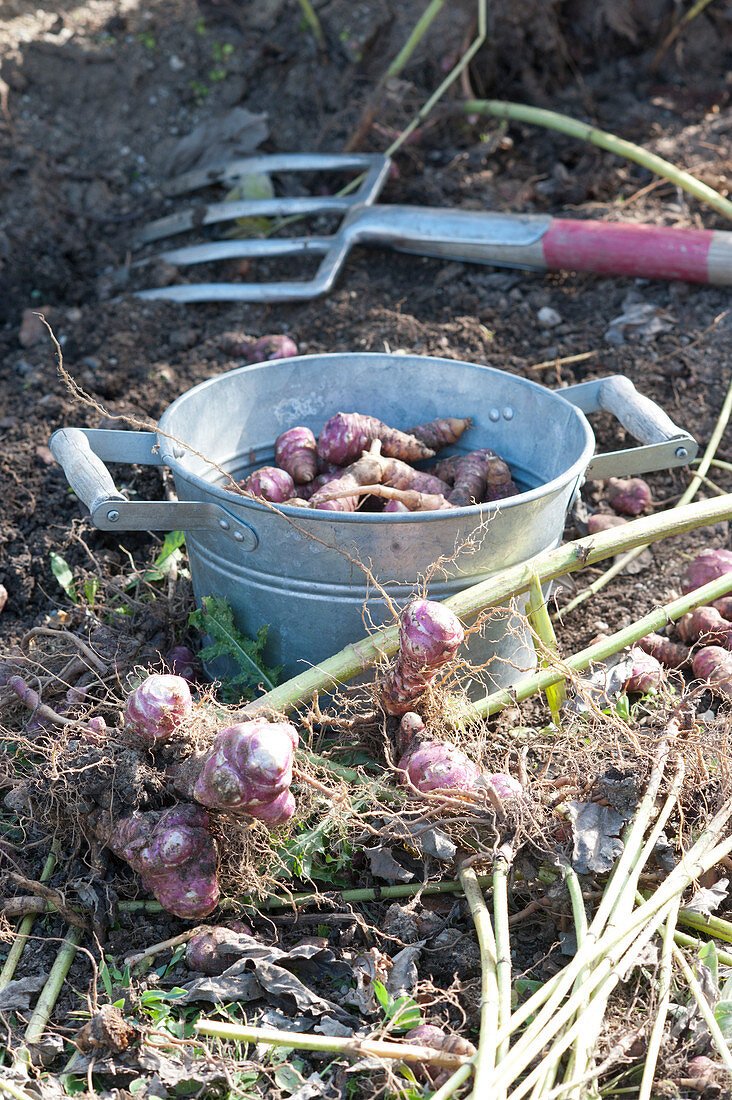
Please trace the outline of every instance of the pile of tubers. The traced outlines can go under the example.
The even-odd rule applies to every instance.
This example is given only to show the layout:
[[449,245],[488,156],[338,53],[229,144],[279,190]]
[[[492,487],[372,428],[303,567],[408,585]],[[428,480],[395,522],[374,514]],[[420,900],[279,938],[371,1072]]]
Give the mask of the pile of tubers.
[[[683,616],[674,626],[678,641],[653,632],[640,640],[637,646],[666,668],[690,668],[695,678],[707,683],[715,693],[732,699],[732,597],[726,595],[709,606],[699,607]],[[732,551],[711,548],[703,551],[689,563],[683,574],[681,586],[684,593],[689,593],[732,570]]]
[[472,424],[471,419],[448,417],[410,427],[406,432],[393,428],[374,417],[358,413],[337,413],[328,420],[317,438],[309,428],[297,425],[281,434],[275,442],[275,466],[262,466],[230,489],[267,502],[342,513],[354,512],[367,500],[372,511],[378,504],[385,513],[443,510],[499,500],[519,494],[508,466],[494,451],[484,448],[444,459],[424,471],[416,469],[413,464],[434,458],[437,451],[455,444]]
[[[258,717],[221,728],[211,728],[212,713],[204,700],[195,703],[187,680],[173,673],[152,673],[130,692],[124,705],[122,730],[118,742],[133,771],[147,768],[156,779],[154,808],[143,808],[139,795],[122,803],[110,796],[109,782],[92,779],[91,807],[83,813],[88,832],[128,865],[169,913],[192,921],[207,917],[217,906],[220,898],[218,836],[226,833],[225,816],[257,820],[271,829],[286,825],[294,815],[297,806],[291,789],[298,731],[289,721]],[[413,792],[437,798],[441,792],[490,790],[501,798],[520,796],[522,787],[509,775],[486,775],[458,747],[432,737],[414,706],[454,660],[465,634],[455,615],[441,603],[416,598],[403,611],[400,626],[400,650],[390,668],[374,686],[376,698],[393,725],[398,758],[396,778]],[[92,775],[91,762],[107,755],[108,733],[87,723],[79,728],[75,763]],[[209,732],[201,738],[200,730],[202,718]],[[102,798],[92,792],[103,787]]]

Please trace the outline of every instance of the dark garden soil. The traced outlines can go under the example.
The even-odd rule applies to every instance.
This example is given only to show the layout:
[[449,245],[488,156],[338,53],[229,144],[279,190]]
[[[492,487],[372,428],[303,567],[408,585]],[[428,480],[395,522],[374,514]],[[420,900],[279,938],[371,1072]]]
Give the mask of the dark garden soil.
[[[340,151],[359,133],[361,150],[383,151],[424,102],[475,35],[475,6],[467,0],[447,5],[401,75],[371,102],[372,124],[362,125],[374,88],[426,6],[424,0],[325,0],[315,5],[326,39],[319,49],[295,0],[167,0],[38,4],[0,0],[0,378],[0,581],[9,595],[0,615],[0,642],[7,652],[32,630],[62,620],[71,630],[83,620],[83,579],[98,578],[91,614],[104,618],[104,595],[154,560],[164,536],[145,533],[111,534],[94,529],[49,451],[49,437],[59,426],[122,427],[112,416],[153,424],[176,397],[199,382],[239,366],[226,335],[287,333],[302,353],[399,351],[490,365],[556,388],[610,374],[624,374],[706,446],[732,378],[732,314],[728,288],[560,273],[546,275],[356,249],[331,293],[319,301],[278,305],[177,305],[132,297],[135,276],[114,276],[130,261],[134,229],[166,208],[160,189],[169,176],[226,149],[232,156],[257,133],[257,152]],[[491,5],[488,39],[469,69],[471,94],[533,103],[589,121],[653,150],[726,193],[732,179],[730,82],[732,8],[716,2],[691,22],[654,71],[652,61],[678,10],[671,0],[631,0],[602,4],[578,0],[503,2]],[[724,229],[726,219],[638,166],[558,134],[529,126],[463,118],[447,109],[469,90],[463,83],[397,155],[384,201]],[[420,972],[426,1002],[441,995],[443,1016],[460,1029],[460,1003],[472,1028],[477,1024],[479,967],[468,914],[453,898],[424,898],[417,910],[425,926],[405,930],[404,915],[373,903],[356,922],[262,917],[255,930],[289,945],[306,935],[326,936],[333,951],[393,951],[415,939],[428,942]],[[616,630],[677,593],[681,568],[696,547],[730,545],[727,523],[663,542],[562,623],[557,635],[564,654],[582,648],[600,631]],[[159,654],[184,639],[193,597],[183,576],[175,586],[158,585],[159,603],[139,597],[124,629],[105,624],[109,666],[159,665]],[[182,929],[183,922],[143,913],[106,929],[104,952],[118,960]],[[52,1021],[54,1033],[67,1039],[80,1025],[92,976],[88,955],[78,955]],[[558,936],[552,916],[542,912],[517,927],[516,949],[526,970],[547,956]],[[16,978],[50,970],[65,923],[47,919],[42,940],[30,942]],[[156,469],[116,466],[113,475],[134,499],[163,499],[167,488]],[[658,509],[674,504],[690,481],[684,469],[648,475]],[[48,834],[39,829],[11,859],[14,869],[37,880]],[[629,445],[624,430],[604,415],[592,418],[600,450]],[[53,886],[89,876],[85,853],[69,851]],[[51,567],[60,557],[74,575],[81,604],[73,606]],[[81,401],[58,371],[57,347],[35,313],[42,313],[62,351],[64,368],[91,400]],[[270,1066],[262,1094],[294,1093],[293,1081]],[[619,330],[610,324],[632,305],[647,305],[644,324]],[[601,569],[566,578],[555,591],[560,604]],[[48,1047],[49,1064],[57,1075],[72,1049]],[[339,1070],[323,1094],[346,1095],[347,1076]],[[351,885],[374,883],[370,869],[356,860]],[[4,1018],[17,1039],[27,1005]],[[602,497],[601,487],[589,482],[582,495],[592,508]],[[717,468],[711,479],[732,492],[732,473]],[[21,732],[27,717],[16,710],[2,720]],[[156,1070],[141,1063],[136,1072],[147,1088]],[[732,445],[726,437],[716,457],[732,463]],[[110,1076],[95,1078],[100,1092],[115,1086]],[[154,1095],[174,1094],[162,1075]],[[231,269],[231,277],[254,279],[253,270]],[[186,980],[181,966],[163,984]],[[198,144],[181,144],[195,130]]]

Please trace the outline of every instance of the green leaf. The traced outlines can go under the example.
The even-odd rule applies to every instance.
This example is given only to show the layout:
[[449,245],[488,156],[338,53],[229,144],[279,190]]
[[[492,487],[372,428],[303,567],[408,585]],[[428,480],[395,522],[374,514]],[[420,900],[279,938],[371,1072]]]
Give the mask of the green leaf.
[[708,940],[698,949],[698,959],[709,969],[715,988],[718,988],[719,979],[718,956],[716,946],[713,940]]
[[72,602],[77,603],[78,599],[74,583],[72,571],[63,557],[54,551],[49,554],[51,570],[56,579],[63,590]]
[[380,981],[375,980],[372,987],[376,999],[384,1012],[388,1013],[389,1004],[390,1000],[389,995],[384,985]]
[[240,669],[239,673],[222,685],[229,695],[238,699],[250,699],[255,697],[258,688],[263,684],[270,691],[279,678],[280,668],[272,669],[265,666],[261,658],[267,637],[268,627],[264,626],[258,631],[256,639],[247,638],[235,625],[232,611],[226,599],[212,596],[203,598],[201,608],[191,613],[188,623],[202,634],[211,638],[212,642],[201,649],[200,656],[205,663],[222,657],[233,659]]
[[[230,190],[224,197],[224,201],[229,202],[239,201],[266,200],[275,198],[275,190],[271,178],[265,173],[249,173],[241,178],[235,187]],[[229,236],[236,238],[245,238],[266,235],[271,227],[271,221],[266,217],[255,217],[237,218],[235,223],[238,228],[230,232]]]
[[392,1002],[388,1016],[394,1031],[407,1031],[419,1025],[422,1021],[421,1011],[415,1000],[410,995],[405,995]]
[[732,1038],[732,1000],[720,1000],[714,1008],[714,1017],[720,1028],[725,1039],[729,1043]]
[[162,546],[151,568],[143,576],[143,580],[151,583],[165,578],[182,557],[182,550],[185,540],[184,531],[173,531],[167,533]]

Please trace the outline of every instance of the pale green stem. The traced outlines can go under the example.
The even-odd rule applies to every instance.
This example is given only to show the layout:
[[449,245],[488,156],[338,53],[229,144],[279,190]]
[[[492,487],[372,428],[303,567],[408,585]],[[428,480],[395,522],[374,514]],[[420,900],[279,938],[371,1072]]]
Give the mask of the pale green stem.
[[658,1003],[655,1017],[648,1043],[641,1082],[638,1094],[638,1100],[652,1100],[652,1094],[655,1072],[662,1041],[670,1001],[672,974],[672,958],[677,917],[680,899],[676,899],[667,918],[664,929],[658,983]]
[[193,1024],[196,1032],[220,1039],[330,1053],[336,1053],[356,1058],[373,1057],[415,1064],[426,1063],[455,1069],[470,1062],[465,1056],[420,1045],[355,1037],[340,1037],[277,1030],[204,1019]]
[[471,1062],[463,1065],[439,1088],[430,1096],[430,1100],[447,1100],[454,1095],[455,1091],[470,1078],[473,1072],[473,1064]]
[[23,1036],[28,1045],[35,1043],[41,1038],[59,995],[64,981],[74,960],[78,944],[80,943],[84,933],[81,928],[70,928],[53,965]]
[[[558,660],[558,645],[551,618],[549,614],[541,585],[535,573],[529,589],[529,599],[525,612],[530,625],[543,645],[543,651],[536,652],[539,668],[545,669]],[[566,691],[565,684],[562,680],[557,683],[548,686],[546,690],[547,701],[554,724],[560,726],[559,712],[562,705],[566,700]]]
[[51,970],[34,1009],[24,1034],[24,1044],[13,1053],[17,1064],[30,1064],[31,1058],[29,1047],[39,1041],[44,1032],[65,980],[76,954],[77,947],[85,932],[79,928],[70,928],[57,955]]
[[[625,843],[633,855],[633,865],[627,874],[613,876],[606,889],[606,897],[614,898],[604,930],[604,935],[611,935],[614,931],[625,927],[633,909],[638,879],[643,868],[652,854],[658,839],[676,805],[683,780],[683,764],[681,760],[662,808],[647,839],[643,842],[644,828],[640,828],[637,819]],[[596,991],[579,1009],[584,1026],[578,1031],[565,1078],[566,1082],[592,1076],[590,1069],[593,1054],[606,1012],[607,998],[605,992]],[[667,746],[664,742],[659,751],[659,756],[649,781],[649,792],[655,796],[663,775]],[[649,820],[654,808],[648,804],[648,813],[638,813],[640,823]],[[578,1098],[577,1085],[566,1095]],[[575,984],[582,985],[582,973]],[[616,882],[620,888],[616,892],[613,888]],[[592,934],[596,934],[595,921]]]
[[[578,976],[592,959],[592,949],[597,950],[597,943],[638,857],[646,828],[654,810],[656,798],[666,763],[665,745],[661,745],[657,755],[657,762],[652,771],[643,797],[632,822],[626,832],[623,851],[607,882],[600,905],[572,963],[538,990],[514,1012],[506,1029],[508,1035],[512,1034],[532,1016],[536,1016],[543,1005],[549,1016]],[[589,956],[581,965],[577,965],[578,956],[585,954]],[[576,967],[575,972],[569,978],[569,971]],[[505,1037],[500,1034],[499,1043]]]
[[[520,1075],[537,1054],[577,1011],[581,998],[598,987],[597,992],[603,995],[611,991],[618,979],[618,970],[622,968],[622,955],[634,956],[642,944],[647,941],[670,912],[675,900],[697,874],[712,866],[732,849],[732,837],[700,858],[691,874],[685,874],[685,881],[679,882],[678,877],[669,890],[668,879],[654,896],[652,907],[646,902],[632,914],[624,934],[604,935],[593,952],[600,962],[591,970],[580,995],[574,994],[556,1012],[553,1007],[547,1017],[543,1011],[539,1027],[531,1026],[512,1050],[510,1056],[497,1069],[493,1088],[502,1087]],[[581,1017],[552,1049],[551,1057],[564,1051],[569,1044],[566,1040],[571,1033],[572,1039],[585,1024]],[[537,1081],[539,1074],[531,1074],[508,1100],[515,1100]],[[565,978],[575,970],[578,961],[577,956],[562,973]],[[582,1079],[568,1083],[567,1087],[580,1083]],[[509,1075],[509,1082],[504,1082],[503,1074]],[[638,937],[638,928],[645,929]]]
[[697,0],[692,6],[676,23],[669,32],[655,54],[650,67],[651,72],[655,73],[664,55],[684,28],[708,6],[711,0]]
[[496,691],[475,702],[466,704],[451,714],[451,722],[458,724],[467,724],[492,715],[507,707],[522,701],[550,685],[564,680],[569,671],[581,672],[587,669],[594,663],[601,662],[650,633],[666,626],[668,622],[675,621],[694,608],[710,603],[732,590],[732,574],[726,574],[688,594],[650,612],[637,621],[563,660],[561,666],[543,670],[521,680],[515,687]]
[[[732,414],[732,379],[706,449],[687,488],[671,511],[683,507],[692,501],[705,478]],[[558,612],[556,618],[561,618],[604,587],[632,561],[640,555],[644,547],[639,546],[618,558],[608,570],[583,590]]]
[[451,70],[436,90],[426,101],[413,119],[386,151],[386,156],[392,156],[426,117],[468,65],[485,40],[487,31],[486,6],[486,0],[478,0],[478,29],[477,36],[457,63]]
[[727,472],[732,472],[732,463],[727,462],[723,460],[718,459],[714,459],[711,461],[711,465]]
[[[12,944],[0,975],[0,991],[5,988],[12,979],[36,918],[36,914],[29,914],[23,918],[19,925]],[[51,876],[56,864],[56,852],[50,851],[40,875],[40,882],[46,882]]]
[[[539,1033],[527,1055],[515,1061],[509,1067],[507,1060],[498,1067],[493,1088],[500,1088],[515,1081],[540,1052],[576,1013],[576,1019],[553,1045],[546,1056],[554,1060],[561,1056],[587,1024],[579,1010],[583,999],[593,992],[605,1001],[620,980],[620,972],[635,959],[665,918],[671,903],[667,902],[648,922],[624,937],[602,955],[597,966],[589,971],[583,987],[569,998],[556,1015]],[[541,1062],[509,1095],[508,1100],[520,1100],[545,1073]],[[556,1095],[563,1095],[581,1082],[581,1078],[562,1085],[552,1092]],[[504,1083],[504,1073],[508,1079]]]
[[491,1093],[491,1078],[496,1062],[499,992],[496,972],[497,956],[496,941],[487,906],[475,872],[472,867],[463,867],[458,875],[473,918],[479,945],[481,965],[481,989],[480,1026],[478,1050],[474,1060],[475,1077],[474,1082],[474,1095],[478,1098],[489,1095],[498,1096],[495,1092]]
[[[677,928],[674,933],[674,941],[680,946],[690,947],[698,951],[708,942],[681,932]],[[726,951],[718,947],[716,949],[718,958],[720,962],[727,966],[732,966],[732,953]]]
[[33,1097],[22,1089],[8,1081],[4,1081],[0,1078],[0,1090],[11,1096],[16,1100],[35,1100],[35,1097]]
[[417,46],[433,22],[444,6],[446,0],[431,0],[410,34],[406,42],[389,66],[386,72],[386,78],[393,78],[399,76],[408,62]]
[[513,102],[487,99],[466,101],[461,104],[461,112],[466,115],[490,115],[498,118],[523,122],[548,128],[593,144],[614,154],[636,162],[652,172],[665,178],[732,220],[732,203],[712,188],[677,166],[639,145],[597,128],[592,125],[553,111]]
[[699,983],[680,949],[674,945],[673,950],[674,957],[681,968],[703,1018],[709,1030],[718,1052],[727,1069],[732,1072],[732,1055],[719,1025]]
[[[541,553],[527,563],[515,564],[443,601],[459,618],[469,621],[482,611],[528,589],[535,572],[543,584],[603,560],[636,546],[644,546],[662,539],[732,518],[732,493],[725,497],[703,501],[632,521],[621,527],[598,533]],[[287,711],[312,698],[314,693],[333,690],[397,650],[399,641],[399,624],[395,624],[375,631],[367,637],[349,645],[333,656],[294,677],[243,708],[240,714],[255,714],[264,709]]]
[[[567,865],[563,868],[566,883],[570,896],[576,938],[577,948],[581,948],[587,937],[588,925],[584,902],[578,877],[571,866]],[[582,1040],[583,1032],[578,1034],[572,1048],[564,1077],[565,1083],[574,1076],[577,1064],[585,1064],[588,1055],[587,1046]],[[573,993],[581,988],[587,973],[587,967],[578,974],[573,987]],[[550,1079],[545,1079],[541,1086],[544,1090],[553,1083],[554,1073]],[[584,1001],[578,1013],[583,1014],[586,1010],[588,1002]],[[552,1064],[555,1072],[559,1061],[555,1060]]]
[[306,22],[310,29],[318,45],[322,49],[325,45],[324,36],[320,22],[310,0],[298,0]]
[[732,943],[732,923],[719,917],[712,915],[707,916],[689,909],[681,909],[679,913],[679,923],[699,931],[703,931],[712,936],[725,942]]
[[[510,869],[507,860],[500,856],[496,860],[493,873],[493,914],[496,948],[496,978],[498,993],[498,1026],[506,1024],[511,1017],[512,967],[508,907],[508,878]],[[496,1050],[496,1063],[500,1062],[510,1047],[507,1039]]]
[[[552,1036],[571,1018],[572,1010],[576,1008],[577,998],[571,997],[561,1005],[562,1000],[580,971],[593,960],[600,959],[587,982],[593,987],[601,981],[605,959],[615,957],[615,950],[620,943],[624,948],[630,945],[637,930],[652,920],[701,873],[713,866],[732,850],[732,837],[714,847],[714,842],[732,813],[732,802],[728,801],[715,816],[701,837],[649,899],[630,915],[624,929],[609,931],[598,939],[590,934],[573,959],[561,973],[551,996],[536,1000],[544,1004],[497,1071],[497,1078],[517,1067],[514,1076],[521,1072],[532,1058],[536,1037],[550,1030]],[[508,1028],[509,1035],[531,1014],[535,994],[513,1015]],[[499,1029],[497,1043],[505,1037],[504,1029]],[[504,1082],[496,1080],[494,1085]]]

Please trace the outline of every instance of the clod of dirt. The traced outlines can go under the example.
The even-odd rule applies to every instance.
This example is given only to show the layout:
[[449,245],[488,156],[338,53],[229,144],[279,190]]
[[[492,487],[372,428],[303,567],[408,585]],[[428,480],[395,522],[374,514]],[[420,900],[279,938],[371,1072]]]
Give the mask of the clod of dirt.
[[127,1022],[119,1009],[112,1005],[104,1005],[93,1014],[91,1018],[74,1036],[74,1041],[79,1050],[83,1053],[119,1054],[126,1050],[139,1035],[139,1030]]
[[48,337],[48,330],[43,318],[49,307],[37,307],[23,311],[18,337],[19,342],[22,347],[26,348],[36,345]]

